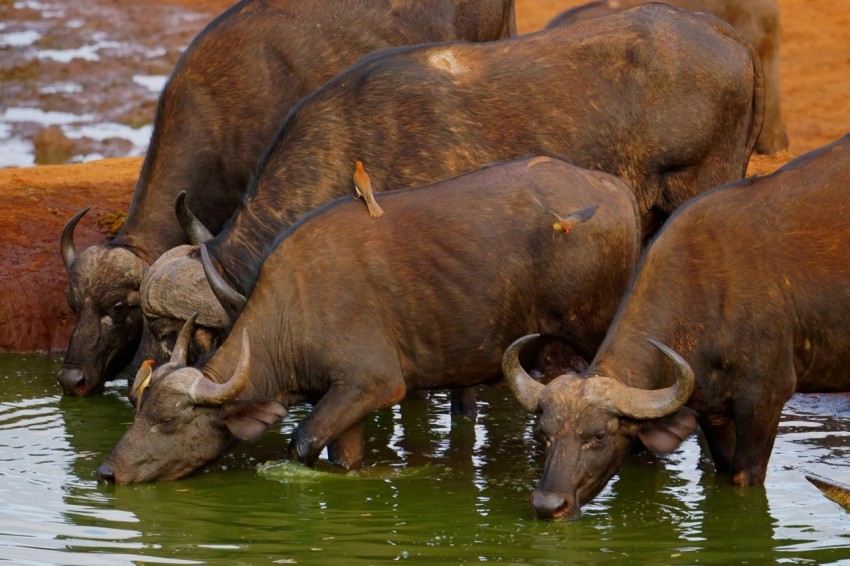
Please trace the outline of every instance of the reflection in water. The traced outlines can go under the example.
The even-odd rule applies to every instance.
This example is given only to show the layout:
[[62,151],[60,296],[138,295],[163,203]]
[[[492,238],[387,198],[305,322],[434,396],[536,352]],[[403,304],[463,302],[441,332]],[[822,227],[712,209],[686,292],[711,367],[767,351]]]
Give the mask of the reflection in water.
[[[132,554],[145,546],[138,541],[141,532],[123,527],[139,523],[132,513],[104,506],[105,501],[90,473],[79,474],[76,463],[82,460],[91,460],[93,452],[69,446],[60,398],[54,376],[60,365],[57,359],[36,357],[0,356],[0,479],[0,499],[4,504],[0,509],[0,556],[15,563],[79,564],[81,560],[76,551],[88,549],[110,549],[110,555],[93,555],[84,561],[89,564],[125,562],[142,559],[170,563],[175,561]],[[91,427],[103,426],[99,421],[101,402],[92,404],[85,413],[76,416]]]
[[850,559],[850,516],[804,480],[803,470],[848,482],[850,403],[845,395],[797,396],[788,404],[764,488],[740,489],[729,486],[727,477],[714,474],[695,437],[686,441],[680,450],[660,458],[646,453],[633,456],[599,497],[583,509],[583,519],[568,524],[534,521],[527,498],[541,474],[541,451],[530,434],[533,418],[517,407],[504,385],[481,387],[478,416],[450,416],[448,394],[439,393],[376,413],[366,427],[367,469],[349,476],[325,463],[314,470],[281,461],[291,432],[308,408],[296,407],[283,425],[252,444],[240,445],[211,466],[185,481],[110,487],[95,482],[94,470],[131,422],[132,409],[124,398],[126,381],[116,381],[101,398],[61,398],[54,380],[58,359],[0,356],[0,542],[0,557],[16,563],[78,564],[240,562],[245,563],[370,563],[409,558],[433,562],[489,561],[592,564],[614,560],[682,564],[806,562],[833,563]]

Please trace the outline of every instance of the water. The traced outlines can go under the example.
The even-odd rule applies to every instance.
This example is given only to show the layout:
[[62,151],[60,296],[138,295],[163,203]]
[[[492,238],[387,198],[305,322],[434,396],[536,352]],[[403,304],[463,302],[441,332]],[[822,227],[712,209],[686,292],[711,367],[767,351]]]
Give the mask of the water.
[[180,53],[190,41],[216,15],[210,12],[197,12],[169,3],[119,3],[102,0],[42,1],[0,2],[0,167],[84,161],[106,157],[142,156],[149,144],[156,101]]
[[533,520],[527,497],[540,475],[540,456],[530,434],[530,417],[520,412],[504,386],[481,388],[481,411],[477,418],[449,416],[447,395],[439,394],[377,413],[367,429],[367,469],[349,476],[324,463],[315,470],[279,460],[293,425],[306,411],[297,408],[284,424],[253,443],[240,446],[194,476],[181,481],[125,486],[99,485],[93,472],[132,420],[132,409],[124,397],[125,382],[116,382],[99,398],[63,398],[53,378],[61,363],[58,358],[1,355],[0,364],[0,560],[18,564],[69,564],[326,563],[371,564],[398,561],[433,564],[495,561],[513,564],[592,564],[626,561],[639,564],[850,564],[850,515],[811,486],[802,475],[806,470],[850,484],[850,397],[843,395],[796,396],[787,407],[764,488],[735,489],[711,470],[694,437],[673,454],[660,458],[649,455],[633,456],[600,496],[584,509],[583,518],[567,524]]

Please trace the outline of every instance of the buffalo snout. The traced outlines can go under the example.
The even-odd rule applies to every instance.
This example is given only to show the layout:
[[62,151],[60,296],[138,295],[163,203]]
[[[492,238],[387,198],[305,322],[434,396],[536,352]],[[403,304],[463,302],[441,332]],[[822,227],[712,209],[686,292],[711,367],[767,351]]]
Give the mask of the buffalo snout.
[[115,483],[115,478],[113,469],[109,462],[105,462],[99,466],[96,472],[98,479],[106,483]]
[[536,518],[544,520],[571,520],[578,519],[580,515],[580,510],[576,503],[575,497],[571,496],[564,496],[556,492],[540,490],[536,490],[532,493],[531,502]]
[[81,397],[90,393],[86,385],[85,378],[85,374],[80,368],[62,368],[58,374],[57,379],[65,394],[73,396],[80,395]]

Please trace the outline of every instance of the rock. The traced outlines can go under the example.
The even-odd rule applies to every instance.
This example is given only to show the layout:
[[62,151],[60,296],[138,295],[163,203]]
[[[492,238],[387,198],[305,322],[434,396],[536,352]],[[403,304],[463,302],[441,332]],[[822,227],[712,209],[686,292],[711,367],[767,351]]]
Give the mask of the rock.
[[55,164],[61,164],[66,162],[71,158],[74,153],[74,142],[67,137],[59,126],[53,126],[48,127],[37,134],[33,140],[35,159],[35,163],[40,165]]

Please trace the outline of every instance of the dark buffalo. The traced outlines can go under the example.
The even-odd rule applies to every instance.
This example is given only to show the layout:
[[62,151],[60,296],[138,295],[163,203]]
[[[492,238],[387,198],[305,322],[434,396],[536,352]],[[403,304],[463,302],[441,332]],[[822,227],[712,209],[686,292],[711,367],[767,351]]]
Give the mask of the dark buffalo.
[[[686,10],[710,13],[732,24],[746,40],[750,42],[759,53],[765,74],[765,108],[764,125],[755,148],[758,153],[767,154],[775,153],[788,147],[788,137],[781,118],[780,103],[780,76],[779,53],[780,29],[779,7],[776,0],[666,0],[663,2]],[[547,27],[557,27],[588,18],[603,16],[643,4],[649,0],[599,0],[564,11],[551,21]]]
[[[565,157],[580,166],[607,171],[627,180],[637,195],[645,235],[681,203],[706,189],[742,177],[759,131],[762,117],[762,77],[756,52],[735,39],[734,29],[713,17],[684,12],[665,5],[649,5],[620,14],[490,44],[448,44],[402,48],[370,55],[304,100],[293,111],[264,160],[242,208],[208,246],[212,260],[241,295],[251,293],[268,247],[280,231],[321,203],[353,192],[352,175],[357,160],[363,161],[376,190],[416,186],[457,175],[491,163],[537,154]],[[207,320],[220,320],[218,301],[207,286],[176,291],[183,281],[201,282],[204,274],[197,251],[186,247],[154,266],[144,282],[142,302],[152,334],[140,354],[165,361],[167,347],[192,312]]]
[[[824,392],[850,389],[850,242],[850,135],[837,142],[796,159],[773,174],[721,187],[692,201],[673,216],[647,250],[608,334],[589,368],[580,375],[565,374],[544,387],[527,376],[516,362],[515,347],[506,353],[505,373],[523,406],[540,414],[539,427],[549,444],[542,478],[531,502],[540,518],[576,517],[580,506],[594,497],[617,470],[628,450],[639,439],[650,449],[671,450],[699,423],[718,471],[730,472],[732,483],[743,486],[763,484],[783,405],[796,392]],[[654,338],[678,351],[696,375],[693,390],[674,384],[679,366],[667,363],[645,341]]]
[[617,178],[601,172],[585,170],[556,159],[540,157],[487,168],[430,186],[383,194],[379,201],[386,215],[373,220],[362,204],[345,197],[315,211],[284,233],[265,263],[259,280],[227,340],[201,368],[184,367],[190,318],[170,362],[156,369],[133,424],[98,471],[102,478],[121,483],[180,478],[220,454],[232,441],[257,436],[286,411],[273,401],[313,403],[314,409],[293,434],[288,456],[312,465],[327,444],[331,461],[349,469],[362,463],[362,421],[371,411],[397,403],[409,389],[461,388],[499,377],[501,353],[514,338],[540,326],[589,357],[602,339],[640,254],[639,212],[631,190]]
[[66,394],[96,394],[130,361],[138,345],[143,324],[138,291],[146,268],[165,251],[188,242],[173,211],[176,194],[184,190],[195,214],[212,230],[216,232],[238,207],[257,163],[294,103],[367,52],[391,46],[452,40],[496,40],[515,33],[513,0],[402,0],[392,3],[333,0],[304,1],[300,0],[242,1],[217,18],[197,37],[182,56],[160,98],[151,141],[124,227],[110,243],[93,246],[77,255],[73,242],[73,231],[83,212],[75,216],[66,226],[61,239],[62,256],[70,281],[68,301],[78,318],[58,381]]

